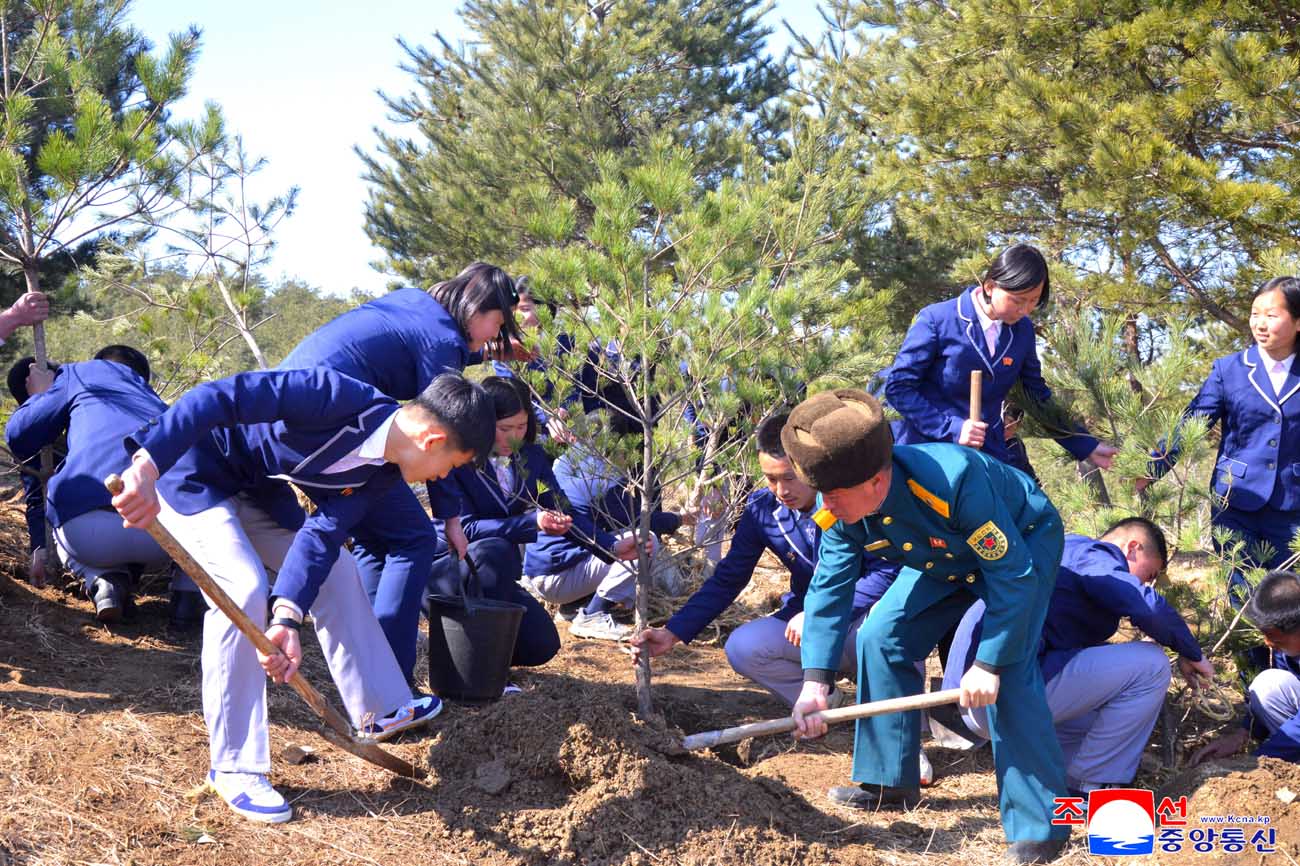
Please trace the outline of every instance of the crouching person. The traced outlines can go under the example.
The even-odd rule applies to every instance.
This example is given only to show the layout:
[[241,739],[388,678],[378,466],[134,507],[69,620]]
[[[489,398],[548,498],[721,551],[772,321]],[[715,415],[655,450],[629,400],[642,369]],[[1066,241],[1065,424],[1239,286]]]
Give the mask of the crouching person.
[[[1039,658],[1049,708],[1064,755],[1067,784],[1073,794],[1086,794],[1097,788],[1131,784],[1164,703],[1170,680],[1170,666],[1165,647],[1179,654],[1179,670],[1194,690],[1202,677],[1213,678],[1214,671],[1182,617],[1150,585],[1168,561],[1166,541],[1160,528],[1144,518],[1131,517],[1114,524],[1099,540],[1079,535],[1067,535],[1061,565],[1044,626]],[[976,602],[960,623],[945,670],[945,688],[955,687],[974,659],[984,612],[984,602]],[[1108,643],[1124,617],[1153,640]],[[962,713],[968,728],[981,739],[989,736],[986,711],[979,707]]]
[[1264,577],[1246,604],[1245,615],[1262,633],[1266,646],[1258,648],[1263,670],[1253,678],[1248,687],[1248,711],[1243,725],[1209,743],[1194,754],[1191,763],[1195,765],[1207,760],[1229,756],[1239,751],[1250,741],[1252,734],[1262,742],[1255,754],[1300,763],[1300,576],[1290,571],[1274,571]]
[[[50,521],[61,561],[83,581],[99,622],[116,623],[130,607],[133,585],[143,571],[166,569],[171,559],[146,532],[125,528],[113,511],[102,479],[109,473],[125,471],[130,457],[121,448],[122,438],[167,409],[150,385],[150,367],[144,355],[130,346],[112,345],[102,348],[91,361],[66,364],[43,374],[21,362],[14,369],[25,376],[20,390],[11,371],[10,387],[21,404],[5,426],[8,443],[16,455],[33,455],[66,435],[67,454],[48,484],[48,501],[42,501],[39,483],[33,485],[35,515],[28,518],[34,547],[43,544],[44,520]],[[171,630],[188,631],[200,622],[205,606],[192,582],[178,571],[172,581]]]
[[[758,461],[766,486],[749,496],[731,539],[731,546],[707,581],[663,627],[646,629],[632,639],[634,664],[642,651],[654,658],[662,655],[681,642],[689,643],[737,599],[751,580],[760,558],[767,549],[790,571],[790,588],[776,613],[752,621],[733,630],[724,648],[731,666],[793,707],[803,685],[800,649],[804,620],[804,598],[815,568],[822,531],[812,519],[817,492],[795,474],[779,438],[788,415],[782,414],[768,417],[756,430]],[[857,630],[869,610],[898,575],[898,567],[875,557],[867,557],[855,588],[849,628],[837,672],[853,679],[857,672],[855,642]]]
[[[242,817],[273,824],[291,819],[292,809],[266,778],[270,765],[264,672],[277,682],[287,682],[303,660],[298,629],[309,611],[329,669],[354,726],[380,741],[428,722],[442,709],[437,697],[414,696],[363,590],[354,558],[342,548],[351,531],[396,485],[437,479],[489,449],[494,425],[490,404],[480,388],[455,374],[440,375],[414,400],[402,406],[370,386],[325,368],[302,370],[245,373],[197,387],[128,441],[133,461],[123,476],[125,488],[112,502],[129,526],[144,528],[158,518],[255,623],[267,623],[268,569],[276,570],[267,637],[281,652],[263,658],[219,609],[205,617],[202,654],[204,714],[210,741],[209,785]],[[317,510],[305,517],[287,483],[292,481],[314,501]]]

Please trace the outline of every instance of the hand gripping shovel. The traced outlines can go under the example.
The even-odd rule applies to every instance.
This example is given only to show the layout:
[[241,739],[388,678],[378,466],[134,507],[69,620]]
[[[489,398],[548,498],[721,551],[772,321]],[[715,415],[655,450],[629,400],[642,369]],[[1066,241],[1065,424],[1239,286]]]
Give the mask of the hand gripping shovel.
[[[937,692],[886,699],[863,704],[825,710],[815,714],[828,724],[832,724],[896,712],[925,709],[958,702],[961,689],[955,688]],[[685,737],[682,742],[683,748],[688,751],[714,747],[721,744],[735,742],[753,737],[783,733],[795,730],[796,724],[791,716],[696,734]]]
[[[355,736],[347,719],[326,701],[324,697],[297,672],[287,682],[326,724],[318,731],[323,738],[349,753],[398,775],[418,779],[425,778],[426,773],[410,763],[387,752],[373,743]],[[189,575],[203,592],[265,656],[277,654],[279,650],[165,528],[156,518],[146,530],[165,552]],[[116,473],[105,479],[105,487],[115,496],[123,490],[123,482]]]

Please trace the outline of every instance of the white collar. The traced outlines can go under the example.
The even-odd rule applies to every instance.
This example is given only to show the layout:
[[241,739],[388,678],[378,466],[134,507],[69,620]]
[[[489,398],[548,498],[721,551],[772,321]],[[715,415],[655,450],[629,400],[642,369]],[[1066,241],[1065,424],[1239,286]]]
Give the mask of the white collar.
[[1296,352],[1293,351],[1290,355],[1278,362],[1261,349],[1260,355],[1265,364],[1266,370],[1273,372],[1277,363],[1281,363],[1283,372],[1289,372],[1296,357]]
[[1002,322],[991,319],[985,312],[982,304],[978,296],[982,293],[982,287],[976,286],[971,295],[972,304],[981,329],[981,333],[987,333],[988,329],[991,324],[998,326],[998,332],[1000,333]]
[[389,431],[398,413],[394,410],[361,445],[357,450],[356,455],[359,459],[372,460],[383,460]]

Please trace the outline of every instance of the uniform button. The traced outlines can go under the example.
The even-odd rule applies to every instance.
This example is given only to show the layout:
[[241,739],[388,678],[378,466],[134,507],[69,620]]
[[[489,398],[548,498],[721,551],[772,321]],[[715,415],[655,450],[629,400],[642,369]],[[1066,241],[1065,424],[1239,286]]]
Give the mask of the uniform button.
[[965,579],[968,584],[973,584],[975,581],[975,575],[971,574],[968,574]]
[[885,525],[889,525],[893,523],[893,518],[889,516],[885,516],[881,522]]
[[925,570],[929,570],[933,569],[935,563],[932,561],[927,561],[925,564]]
[[954,554],[950,552],[947,552],[943,555],[948,559],[952,559],[954,558]]
[[1026,531],[1033,531],[1035,528],[1035,524],[1030,524],[1026,527]]
[[1267,443],[1271,447],[1277,447],[1277,441],[1276,439],[1272,439]]
[[1275,468],[1275,464],[1271,461],[1266,464],[1266,468],[1271,470]]
[[955,582],[957,579],[957,575],[951,573],[948,577],[948,581],[951,582]]
[[911,551],[913,548],[913,544],[910,542],[906,542],[902,545],[903,551]]

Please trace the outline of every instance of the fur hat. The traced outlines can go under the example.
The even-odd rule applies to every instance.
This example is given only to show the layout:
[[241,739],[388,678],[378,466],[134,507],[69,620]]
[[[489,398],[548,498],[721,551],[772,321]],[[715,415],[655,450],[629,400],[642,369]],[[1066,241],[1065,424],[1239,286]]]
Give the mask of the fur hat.
[[890,462],[892,453],[892,432],[878,400],[862,390],[845,388],[818,394],[795,407],[781,433],[782,444],[798,475],[816,489],[823,492],[857,486],[875,475]]

